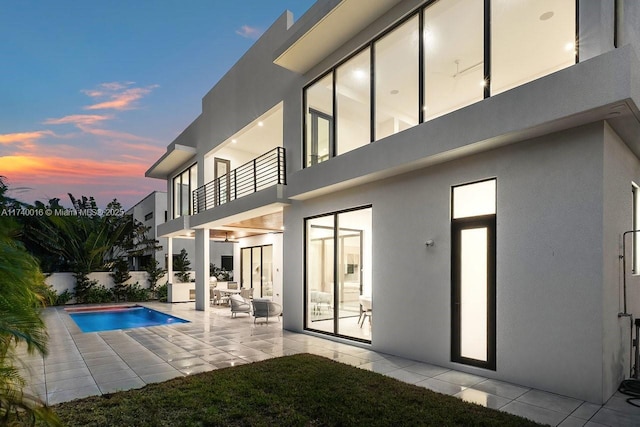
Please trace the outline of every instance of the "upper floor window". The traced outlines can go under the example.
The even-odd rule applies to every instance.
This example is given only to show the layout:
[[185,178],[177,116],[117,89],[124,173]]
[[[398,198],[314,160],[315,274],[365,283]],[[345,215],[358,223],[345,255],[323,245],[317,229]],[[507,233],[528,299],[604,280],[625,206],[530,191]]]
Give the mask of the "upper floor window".
[[419,114],[419,16],[415,15],[399,27],[379,40],[374,44],[375,72],[375,139],[381,139],[418,124]]
[[148,221],[152,219],[153,219],[153,212],[150,212],[146,214],[144,218],[146,220],[144,221]]
[[305,105],[304,166],[308,167],[453,111],[572,65],[577,61],[576,0],[438,0],[420,8],[306,87],[304,91]]
[[197,165],[196,163],[173,178],[173,205],[174,219],[184,215],[188,215],[192,213],[191,194],[197,187]]

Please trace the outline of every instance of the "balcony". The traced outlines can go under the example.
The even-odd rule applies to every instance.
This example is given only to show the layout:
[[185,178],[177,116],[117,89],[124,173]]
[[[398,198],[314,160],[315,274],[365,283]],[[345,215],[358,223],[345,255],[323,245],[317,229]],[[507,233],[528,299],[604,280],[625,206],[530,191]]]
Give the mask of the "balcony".
[[227,174],[217,178],[193,191],[193,215],[197,214],[269,187],[280,184],[286,184],[285,150],[282,146],[276,148],[231,171]]

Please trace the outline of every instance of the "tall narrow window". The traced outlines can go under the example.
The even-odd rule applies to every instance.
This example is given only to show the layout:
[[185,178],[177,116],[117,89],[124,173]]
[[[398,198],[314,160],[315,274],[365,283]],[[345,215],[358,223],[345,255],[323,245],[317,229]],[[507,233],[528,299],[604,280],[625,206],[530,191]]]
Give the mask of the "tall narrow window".
[[254,288],[254,297],[260,298],[273,296],[273,275],[272,271],[273,265],[273,245],[260,246],[243,248],[241,250],[241,286],[244,288]]
[[483,99],[484,95],[484,11],[483,2],[478,0],[449,0],[436,2],[424,10],[424,27],[423,31],[424,45],[424,94],[425,104],[423,108],[425,121],[435,118]]
[[371,75],[370,68],[370,49],[367,48],[337,68],[336,73],[337,137],[337,155],[348,152],[371,142],[370,127],[371,127],[370,90]]
[[454,187],[452,193],[452,340],[452,361],[483,367],[489,369],[495,369],[496,338],[496,283],[495,279],[496,237],[496,179]]
[[376,42],[374,46],[375,58],[375,139],[378,140],[401,131],[418,124],[418,113],[419,109],[418,100],[419,63],[418,54],[418,15],[415,16]]
[[[640,188],[634,183],[632,183],[632,209],[633,231],[640,230]],[[636,233],[632,233],[633,260],[632,273],[635,274],[640,274],[639,267],[640,269],[640,232]]]
[[576,0],[492,0],[491,5],[491,95],[499,93],[575,64],[576,60]]
[[305,90],[306,100],[305,112],[306,130],[305,134],[306,142],[305,148],[306,152],[305,166],[308,167],[317,164],[326,160],[333,155],[333,75],[330,73]]
[[173,180],[173,217],[177,218],[184,215],[188,215],[193,212],[192,199],[192,193],[197,187],[197,164],[192,165],[192,166],[176,176]]

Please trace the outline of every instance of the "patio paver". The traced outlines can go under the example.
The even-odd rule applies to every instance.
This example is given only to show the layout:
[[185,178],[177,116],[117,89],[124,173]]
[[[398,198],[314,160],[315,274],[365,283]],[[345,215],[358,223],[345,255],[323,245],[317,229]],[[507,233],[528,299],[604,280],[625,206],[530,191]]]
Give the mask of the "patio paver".
[[21,348],[22,373],[28,383],[27,390],[37,394],[50,405],[66,401],[140,387],[182,376],[304,352],[316,354],[344,363],[383,374],[400,380],[476,403],[556,426],[611,426],[640,425],[640,409],[626,403],[624,395],[618,393],[602,406],[546,392],[373,351],[358,345],[350,345],[311,335],[282,330],[282,322],[256,323],[248,316],[230,317],[228,308],[213,308],[208,312],[195,311],[193,303],[176,304],[144,303],[148,307],[186,319],[189,323],[124,330],[90,333],[82,333],[62,307],[47,308],[43,314],[49,333],[49,355],[45,358],[28,354]]

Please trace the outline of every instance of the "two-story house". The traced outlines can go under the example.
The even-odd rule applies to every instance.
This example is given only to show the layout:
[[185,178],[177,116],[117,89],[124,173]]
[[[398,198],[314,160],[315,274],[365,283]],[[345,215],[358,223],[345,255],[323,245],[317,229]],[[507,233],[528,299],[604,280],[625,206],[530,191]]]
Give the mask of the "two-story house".
[[617,0],[320,0],[294,24],[290,13],[283,14],[202,100],[202,113],[168,146],[167,151],[149,170],[146,176],[167,180],[169,220],[158,227],[158,235],[171,238],[195,233],[196,255],[196,309],[209,309],[209,239],[238,240],[234,256],[236,280],[283,304],[283,327],[496,379],[513,382],[598,403],[606,401],[631,371],[632,316],[640,316],[640,249],[632,231],[640,226],[640,33],[640,2]]

